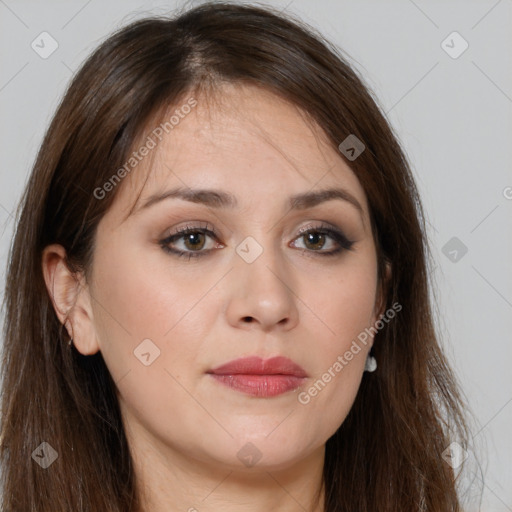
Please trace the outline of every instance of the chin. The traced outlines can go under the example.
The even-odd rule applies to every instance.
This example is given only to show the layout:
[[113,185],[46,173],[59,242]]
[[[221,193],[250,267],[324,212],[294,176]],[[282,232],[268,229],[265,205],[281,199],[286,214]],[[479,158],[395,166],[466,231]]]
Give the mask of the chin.
[[[257,470],[278,471],[288,469],[307,458],[315,451],[323,447],[323,441],[314,442],[293,438],[285,428],[280,436],[270,430],[256,434],[252,431],[250,436],[238,436],[234,439],[229,441],[225,452],[219,454],[224,463],[234,470],[238,471],[242,470],[251,471]],[[229,458],[225,458],[225,454],[229,454]]]

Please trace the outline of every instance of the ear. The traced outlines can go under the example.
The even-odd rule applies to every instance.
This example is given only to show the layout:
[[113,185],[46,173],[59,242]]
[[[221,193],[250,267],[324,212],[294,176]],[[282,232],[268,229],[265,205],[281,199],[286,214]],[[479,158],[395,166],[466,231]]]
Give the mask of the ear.
[[99,346],[94,326],[90,293],[84,277],[81,273],[75,273],[70,270],[66,262],[66,251],[60,244],[53,244],[44,248],[42,256],[42,269],[46,286],[59,321],[66,326],[69,336],[73,339],[73,343],[78,351],[84,355],[92,355],[99,351]]
[[[386,260],[384,268],[384,273],[378,283],[373,315],[372,320],[372,325],[374,325],[381,317],[385,313],[387,302],[388,288],[392,273],[392,268],[390,262]],[[374,338],[376,337],[372,336],[371,346],[373,346]]]
[[379,319],[385,312],[387,301],[388,289],[392,274],[392,270],[391,263],[385,259],[384,271],[378,284],[378,288],[376,296],[375,307],[374,306],[375,321]]

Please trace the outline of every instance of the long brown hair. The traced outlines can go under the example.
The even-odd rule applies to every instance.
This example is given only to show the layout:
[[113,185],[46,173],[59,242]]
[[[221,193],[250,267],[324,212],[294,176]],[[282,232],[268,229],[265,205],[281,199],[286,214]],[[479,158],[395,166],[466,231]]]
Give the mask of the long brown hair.
[[[179,105],[183,97],[197,98],[224,82],[253,84],[271,91],[295,105],[320,127],[335,148],[351,134],[362,140],[366,148],[357,159],[348,161],[367,194],[378,257],[381,283],[387,306],[398,302],[403,310],[376,334],[373,352],[378,362],[378,371],[364,375],[356,400],[346,420],[327,442],[324,475],[327,512],[348,511],[372,512],[421,511],[444,512],[460,510],[454,472],[442,455],[454,435],[464,449],[467,435],[460,396],[437,339],[429,295],[428,252],[420,200],[404,153],[391,129],[362,80],[339,51],[309,27],[270,8],[211,2],[171,17],[139,20],[113,34],[89,57],[71,83],[46,134],[20,205],[17,228],[10,254],[6,286],[0,449],[4,510],[11,512],[53,512],[57,510],[126,512],[140,509],[134,470],[112,380],[100,352],[88,357],[67,346],[68,338],[55,313],[42,275],[41,260],[43,247],[56,242],[65,248],[70,269],[87,273],[91,266],[97,224],[115,199],[119,186],[99,200],[95,192],[123,165],[147,125],[168,105]],[[31,454],[46,441],[59,456],[48,468],[42,469]],[[392,268],[390,279],[384,282],[384,267],[388,261]]]

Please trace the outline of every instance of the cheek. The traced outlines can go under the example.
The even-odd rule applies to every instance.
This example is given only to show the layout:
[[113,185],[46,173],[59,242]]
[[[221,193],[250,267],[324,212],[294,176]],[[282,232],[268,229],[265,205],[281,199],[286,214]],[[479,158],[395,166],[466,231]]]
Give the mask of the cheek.
[[156,426],[162,429],[161,435],[166,436],[166,425],[173,423],[169,412],[180,410],[185,416],[194,410],[188,390],[193,392],[194,380],[191,369],[195,372],[200,372],[198,356],[204,352],[203,346],[213,323],[218,316],[215,311],[216,304],[208,296],[208,292],[219,278],[211,274],[188,272],[179,272],[170,264],[165,266],[166,258],[157,258],[157,264],[146,256],[142,258],[136,252],[116,251],[111,247],[95,258],[94,288],[93,293],[96,299],[93,303],[95,324],[102,354],[111,375],[118,388],[121,402],[140,423],[151,429]]
[[[154,361],[155,367],[168,368],[176,367],[175,361],[183,361],[183,366],[192,365],[194,354],[200,350],[201,341],[207,337],[209,322],[207,316],[215,318],[214,304],[206,300],[204,305],[201,300],[218,279],[214,276],[192,271],[186,273],[177,271],[171,264],[165,266],[166,259],[161,257],[152,259],[138,252],[117,250],[111,245],[104,244],[104,250],[96,255],[92,292],[94,297],[93,304],[95,324],[101,351],[114,380],[123,376],[129,371],[137,373],[146,369],[144,362]],[[146,361],[141,361],[141,355],[150,352],[150,356],[145,356]],[[207,302],[210,308],[204,307]]]
[[301,293],[305,297],[304,301],[311,311],[311,316],[315,316],[323,325],[323,336],[319,336],[323,354],[332,354],[340,350],[346,350],[355,337],[375,321],[375,306],[377,286],[377,273],[376,260],[372,250],[360,251],[360,256],[353,256],[345,265],[341,264],[332,273],[325,275],[313,276],[317,285],[313,286],[304,281]]
[[303,291],[304,301],[312,312],[305,315],[310,317],[309,324],[317,326],[317,330],[311,332],[311,340],[308,350],[308,355],[313,373],[309,386],[297,395],[298,403],[313,417],[318,415],[324,420],[316,425],[318,435],[332,435],[347,416],[359,388],[367,355],[371,346],[372,338],[369,329],[375,321],[374,311],[377,285],[376,268],[376,260],[369,251],[364,258],[353,260],[353,264],[342,267],[328,279],[321,280],[323,286],[308,292]]

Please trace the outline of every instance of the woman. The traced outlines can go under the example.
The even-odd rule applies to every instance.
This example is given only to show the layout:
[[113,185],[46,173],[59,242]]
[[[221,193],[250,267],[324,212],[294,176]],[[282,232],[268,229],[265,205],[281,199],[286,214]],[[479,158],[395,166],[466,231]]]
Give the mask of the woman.
[[26,511],[302,510],[313,511],[460,511],[455,482],[459,463],[449,463],[446,452],[454,438],[463,451],[467,435],[459,395],[437,340],[429,300],[427,250],[420,201],[406,159],[392,131],[361,80],[336,50],[305,26],[263,8],[213,3],[197,7],[173,19],[147,19],[133,23],[105,41],[90,57],[73,80],[47,132],[24,195],[7,276],[1,443],[5,511]]

